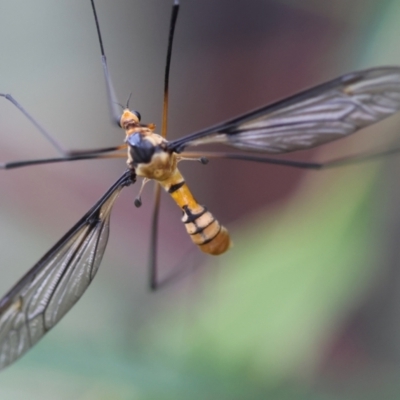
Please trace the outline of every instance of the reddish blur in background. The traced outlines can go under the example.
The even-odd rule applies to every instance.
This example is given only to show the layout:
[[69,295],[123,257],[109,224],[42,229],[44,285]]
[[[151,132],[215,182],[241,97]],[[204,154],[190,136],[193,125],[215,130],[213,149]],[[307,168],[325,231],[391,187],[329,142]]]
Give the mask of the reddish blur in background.
[[[201,259],[183,230],[179,210],[166,195],[163,199],[159,256],[162,275],[178,263],[203,264],[194,273],[156,294],[147,293],[147,265],[152,188],[146,187],[141,210],[132,205],[140,186],[136,185],[124,190],[113,212],[109,245],[94,284],[62,322],[23,358],[0,375],[0,397],[10,399],[91,399],[194,398],[354,399],[399,398],[400,346],[399,218],[398,159],[394,158],[339,170],[308,173],[289,168],[230,161],[211,161],[206,167],[198,163],[182,163],[181,168],[197,199],[230,229],[235,246],[226,256]],[[171,66],[169,138],[177,138],[353,70],[400,63],[398,47],[400,0],[361,0],[286,0],[182,1]],[[0,21],[0,93],[10,93],[66,147],[79,149],[120,145],[124,133],[110,125],[96,33],[89,1],[64,2],[15,0],[2,2]],[[5,293],[94,203],[126,168],[124,159],[45,165],[0,173],[0,292]],[[143,122],[161,124],[163,78],[171,1],[142,0],[96,3],[111,74],[121,103],[132,93],[131,107],[140,111]],[[14,107],[3,99],[0,105],[0,161],[56,156],[55,152]],[[399,118],[393,117],[338,143],[287,157],[294,159],[320,161],[372,149],[396,146]]]

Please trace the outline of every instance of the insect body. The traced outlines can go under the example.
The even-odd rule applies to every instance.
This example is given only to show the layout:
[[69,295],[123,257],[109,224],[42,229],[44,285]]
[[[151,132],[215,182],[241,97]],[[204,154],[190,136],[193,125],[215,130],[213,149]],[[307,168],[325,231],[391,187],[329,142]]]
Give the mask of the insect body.
[[177,166],[180,156],[168,149],[168,141],[161,136],[153,132],[151,128],[140,126],[138,116],[126,108],[122,115],[120,124],[126,133],[125,141],[128,145],[128,167],[134,170],[137,176],[155,180],[168,192],[183,211],[183,216],[182,220],[192,240],[203,252],[213,255],[219,255],[227,251],[231,244],[230,238],[226,228],[219,223],[206,208],[198,204],[194,198]]
[[[150,273],[150,287],[154,289],[159,285],[156,266],[157,226],[161,186],[167,191],[182,210],[184,225],[192,240],[204,252],[215,255],[224,253],[232,245],[227,231],[208,211],[195,200],[177,166],[179,161],[186,159],[220,158],[240,160],[310,169],[320,169],[340,166],[400,152],[399,148],[319,163],[288,160],[268,157],[264,154],[276,154],[306,149],[343,138],[400,110],[400,67],[380,67],[347,74],[290,97],[205,129],[172,141],[166,140],[168,97],[168,79],[173,35],[179,4],[175,0],[172,13],[165,77],[163,119],[161,135],[154,133],[154,125],[140,123],[139,113],[125,108],[121,116],[108,69],[94,3],[91,1],[101,50],[102,64],[108,92],[108,99],[113,121],[126,131],[125,143],[120,146],[83,151],[68,151],[46,130],[9,94],[0,93],[0,96],[11,102],[60,153],[61,157],[0,163],[1,170],[59,162],[118,157],[127,158],[128,169],[97,202],[11,289],[0,301],[0,369],[12,363],[30,348],[64,316],[80,298],[96,274],[107,244],[111,210],[121,190],[135,182],[137,177],[143,177],[142,187],[149,180],[154,180],[156,184],[151,240]],[[187,148],[210,143],[221,143],[246,152],[186,152]]]

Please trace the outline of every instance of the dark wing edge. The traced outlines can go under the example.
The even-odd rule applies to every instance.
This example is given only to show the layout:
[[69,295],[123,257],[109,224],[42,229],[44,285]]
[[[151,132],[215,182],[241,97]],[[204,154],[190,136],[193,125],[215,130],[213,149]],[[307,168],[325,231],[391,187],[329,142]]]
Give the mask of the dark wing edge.
[[309,148],[338,139],[351,134],[359,129],[379,121],[395,113],[400,110],[400,67],[391,66],[368,69],[347,74],[284,99],[198,132],[170,142],[168,146],[173,151],[182,152],[186,147],[212,143],[223,143],[244,150],[272,153],[282,153]]
[[116,199],[123,188],[134,182],[134,177],[131,171],[126,171],[102,197],[22,278],[0,301],[0,369],[12,363],[30,348],[68,312],[73,305],[77,302],[91,282],[97,271],[106,247],[109,231],[109,221],[112,208]]

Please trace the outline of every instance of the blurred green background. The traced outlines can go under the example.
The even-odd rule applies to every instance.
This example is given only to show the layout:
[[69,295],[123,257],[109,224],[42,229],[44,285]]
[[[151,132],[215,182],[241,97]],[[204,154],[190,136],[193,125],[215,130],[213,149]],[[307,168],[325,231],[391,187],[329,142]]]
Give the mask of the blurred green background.
[[[182,170],[196,197],[230,229],[234,243],[232,251],[219,258],[199,258],[180,222],[180,210],[164,195],[161,220],[160,267],[163,274],[187,256],[188,264],[202,263],[194,273],[154,295],[147,292],[147,263],[152,188],[146,188],[140,211],[132,205],[139,185],[124,190],[113,212],[109,245],[94,284],[62,322],[23,358],[0,374],[0,399],[353,399],[400,398],[400,276],[399,272],[400,192],[397,181],[398,159],[394,157],[381,162],[329,171],[307,173],[287,168],[229,161],[212,161],[206,166],[193,163],[182,164]],[[171,71],[169,138],[182,136],[350,71],[381,65],[400,64],[399,41],[400,0],[258,0],[182,0]],[[0,27],[0,92],[11,93],[68,148],[88,148],[118,145],[124,133],[110,126],[96,34],[89,1],[9,0],[1,2]],[[126,166],[123,160],[100,160],[28,168],[0,173],[0,292],[4,293],[75,223],[120,175]],[[111,73],[121,102],[132,92],[131,106],[141,112],[143,121],[160,124],[163,76],[171,1],[142,0],[105,2],[96,1]],[[0,104],[0,161],[47,157],[56,153],[5,99]],[[369,149],[395,146],[399,133],[399,117],[394,117],[343,141],[290,157],[294,159],[324,160]]]

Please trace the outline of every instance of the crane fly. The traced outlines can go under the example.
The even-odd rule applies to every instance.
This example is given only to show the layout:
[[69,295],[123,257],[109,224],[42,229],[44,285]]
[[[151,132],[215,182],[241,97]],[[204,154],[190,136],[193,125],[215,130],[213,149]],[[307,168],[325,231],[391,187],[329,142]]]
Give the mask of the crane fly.
[[[156,246],[161,186],[166,190],[181,209],[183,214],[182,221],[192,241],[205,253],[215,255],[224,254],[231,245],[229,233],[213,215],[194,198],[177,166],[182,160],[198,160],[204,163],[210,158],[232,159],[310,169],[322,169],[360,162],[400,151],[396,149],[332,160],[326,163],[304,162],[267,157],[263,154],[277,154],[307,149],[345,137],[364,127],[384,119],[400,110],[400,67],[380,67],[347,74],[282,100],[213,126],[172,141],[166,139],[167,127],[169,74],[172,46],[179,5],[175,0],[172,9],[165,73],[164,100],[161,134],[156,133],[154,124],[142,124],[139,112],[129,109],[129,102],[120,110],[110,76],[94,2],[91,0],[100,49],[112,120],[125,131],[125,139],[122,145],[85,151],[67,151],[28,112],[15,98],[0,92],[0,96],[11,102],[62,155],[56,158],[0,163],[0,169],[10,169],[40,164],[92,159],[127,157],[127,169],[122,175],[89,211],[44,255],[0,301],[0,368],[4,368],[22,355],[62,318],[82,295],[96,274],[107,244],[111,210],[122,189],[136,182],[138,176],[144,179],[135,204],[141,206],[140,193],[145,183],[151,180],[156,181],[156,187],[151,239],[150,286],[153,290],[161,284],[157,275]],[[187,152],[188,148],[211,143],[220,143],[244,151],[239,153],[221,152]]]

